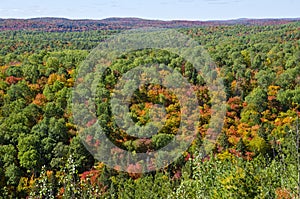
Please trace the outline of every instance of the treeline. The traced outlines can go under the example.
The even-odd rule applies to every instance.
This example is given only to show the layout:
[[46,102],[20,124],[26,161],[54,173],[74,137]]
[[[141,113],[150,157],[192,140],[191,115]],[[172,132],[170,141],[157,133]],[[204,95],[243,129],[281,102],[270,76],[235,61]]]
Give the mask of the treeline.
[[[106,133],[121,147],[129,151],[141,152],[161,148],[173,138],[180,124],[179,116],[180,104],[164,87],[157,85],[149,85],[136,92],[130,107],[131,116],[138,125],[145,125],[149,120],[151,106],[156,103],[163,104],[167,110],[166,124],[158,134],[153,136],[148,142],[140,142],[121,131],[112,131],[114,123],[109,107],[109,94],[120,76],[128,70],[148,62],[170,66],[187,78],[194,86],[200,106],[199,134],[189,149],[175,162],[166,168],[143,174],[117,172],[96,161],[83,145],[79,135],[79,131],[72,118],[72,100],[71,96],[78,68],[97,44],[120,31],[99,31],[51,33],[28,31],[1,31],[0,55],[0,196],[4,198],[188,198],[295,198],[300,191],[298,178],[299,162],[299,140],[300,64],[300,42],[299,22],[290,24],[273,26],[216,26],[178,30],[193,38],[206,48],[217,65],[218,74],[223,77],[226,90],[227,111],[223,129],[211,154],[203,154],[201,148],[202,141],[206,134],[211,112],[211,101],[205,81],[196,73],[192,65],[181,58],[168,52],[148,49],[130,53],[119,58],[113,63],[98,86],[97,113],[99,121],[107,125]],[[139,165],[132,165],[127,170],[137,169]]]
[[12,31],[27,30],[32,31],[55,32],[80,32],[98,30],[124,30],[149,27],[164,28],[189,28],[203,26],[209,26],[232,25],[265,25],[263,26],[272,25],[278,25],[287,24],[292,22],[296,22],[300,20],[299,18],[276,19],[239,19],[235,20],[213,21],[193,21],[175,20],[171,21],[153,20],[149,20],[137,18],[110,18],[99,20],[90,20],[84,19],[78,20],[74,20],[63,18],[46,18],[18,19],[0,19],[0,31]]

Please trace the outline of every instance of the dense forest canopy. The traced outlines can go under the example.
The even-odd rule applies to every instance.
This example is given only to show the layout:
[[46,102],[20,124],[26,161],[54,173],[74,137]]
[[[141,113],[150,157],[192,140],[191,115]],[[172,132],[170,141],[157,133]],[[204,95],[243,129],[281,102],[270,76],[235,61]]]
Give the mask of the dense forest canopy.
[[[207,132],[211,114],[211,99],[208,88],[203,78],[195,70],[191,64],[177,55],[161,50],[145,49],[123,55],[116,60],[105,73],[97,88],[96,109],[99,122],[106,126],[106,133],[115,144],[125,150],[139,152],[159,149],[172,140],[180,124],[180,105],[175,95],[163,86],[152,84],[144,85],[133,97],[129,108],[133,121],[142,126],[149,122],[152,104],[162,104],[167,111],[165,124],[156,135],[141,141],[127,135],[122,130],[116,131],[109,106],[110,94],[118,80],[127,70],[148,62],[167,65],[178,71],[193,84],[199,103],[199,120],[197,137],[187,151],[166,168],[142,174],[141,165],[130,165],[125,172],[119,172],[96,160],[84,146],[80,136],[80,132],[72,117],[72,93],[79,67],[93,49],[101,42],[123,31],[118,29],[75,31],[60,31],[56,23],[53,32],[38,30],[1,30],[0,36],[0,198],[94,198],[295,198],[300,192],[300,183],[298,179],[300,164],[299,154],[300,70],[300,22],[283,24],[267,25],[212,25],[175,29],[196,41],[206,49],[216,64],[218,75],[223,78],[226,94],[226,115],[222,131],[211,153],[203,154],[200,148]],[[141,173],[130,172],[140,169]],[[96,121],[86,121],[92,125]],[[92,142],[92,138],[84,142]]]

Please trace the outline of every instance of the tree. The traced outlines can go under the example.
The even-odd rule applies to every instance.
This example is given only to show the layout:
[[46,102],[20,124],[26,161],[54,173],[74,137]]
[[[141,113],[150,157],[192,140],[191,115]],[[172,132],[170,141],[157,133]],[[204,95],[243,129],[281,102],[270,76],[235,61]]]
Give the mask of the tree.
[[11,66],[5,71],[5,75],[8,77],[9,76],[19,77],[19,78],[23,76],[23,72],[21,67],[19,66]]
[[25,81],[21,81],[17,83],[10,86],[11,87],[7,90],[8,98],[10,101],[14,101],[18,99],[24,99],[28,102],[31,101],[32,97],[32,94],[30,89],[26,83]]
[[276,75],[272,70],[268,69],[266,70],[260,70],[255,76],[256,80],[257,78],[258,84],[258,85],[265,89],[266,89],[275,82],[276,76]]
[[69,148],[69,154],[72,155],[73,160],[76,165],[79,172],[82,172],[91,168],[94,163],[95,160],[94,159],[90,153],[85,147],[80,139],[80,137],[78,136],[74,136],[76,137],[72,138]]
[[39,137],[35,135],[31,135],[25,136],[25,134],[21,134],[19,138],[18,143],[18,158],[20,161],[20,165],[28,170],[33,172],[34,173],[38,172],[39,168],[41,168],[41,164],[42,162],[41,158],[41,153],[40,149],[41,149],[40,141]]
[[247,101],[247,106],[252,108],[254,110],[260,112],[264,111],[266,109],[267,95],[266,91],[259,87],[256,87],[245,99],[246,103]]
[[40,72],[37,65],[28,65],[30,64],[22,66],[23,75],[26,81],[28,81],[33,84],[37,82],[37,81],[40,77]]

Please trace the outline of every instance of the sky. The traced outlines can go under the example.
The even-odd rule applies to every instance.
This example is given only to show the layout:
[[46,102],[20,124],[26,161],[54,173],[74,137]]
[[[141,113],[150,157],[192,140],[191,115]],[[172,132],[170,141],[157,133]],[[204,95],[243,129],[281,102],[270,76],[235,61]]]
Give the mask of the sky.
[[245,18],[296,18],[300,17],[300,0],[80,0],[48,0],[44,1],[40,0],[0,0],[0,18],[24,18],[47,17],[61,17],[73,19],[102,19],[110,17],[135,17],[147,19],[176,20],[219,20]]

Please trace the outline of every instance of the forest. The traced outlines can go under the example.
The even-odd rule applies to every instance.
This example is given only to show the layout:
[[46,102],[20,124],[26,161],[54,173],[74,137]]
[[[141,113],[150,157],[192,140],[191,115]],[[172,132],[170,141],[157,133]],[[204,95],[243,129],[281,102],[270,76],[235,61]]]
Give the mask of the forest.
[[277,25],[290,23],[299,21],[299,18],[273,19],[251,19],[243,18],[245,19],[225,20],[200,21],[182,20],[174,20],[170,21],[158,20],[153,20],[138,18],[117,18],[119,17],[100,19],[102,20],[78,19],[74,20],[65,18],[45,17],[40,18],[22,19],[0,19],[0,31],[15,30],[29,30],[33,31],[56,32],[81,32],[95,30],[121,30],[143,28],[147,27],[174,28],[189,28],[203,26],[208,26],[231,25],[235,24],[244,25]]
[[[126,71],[147,63],[163,64],[177,71],[193,85],[199,105],[196,109],[199,116],[196,138],[185,152],[173,162],[166,167],[145,172],[140,164],[130,165],[123,171],[108,167],[104,162],[99,162],[85,146],[85,141],[97,146],[97,132],[83,141],[80,136],[81,132],[73,117],[72,100],[73,91],[80,66],[94,49],[102,42],[121,32],[123,28],[116,26],[104,29],[92,28],[80,28],[80,23],[76,25],[76,30],[55,24],[49,30],[30,28],[24,21],[6,28],[1,20],[0,41],[0,198],[30,198],[34,199],[55,198],[118,198],[122,199],[141,198],[212,198],[287,199],[300,198],[300,81],[300,22],[261,24],[226,24],[186,27],[175,27],[177,31],[198,42],[209,54],[216,65],[217,75],[222,78],[226,94],[226,111],[221,131],[210,153],[203,153],[202,146],[209,127],[212,111],[212,101],[207,84],[190,62],[175,54],[160,49],[143,49],[124,54],[111,63],[109,68],[104,71],[97,87],[96,112],[98,122],[105,127],[105,134],[119,148],[132,152],[146,152],[158,150],[170,142],[177,133],[180,123],[180,106],[179,99],[165,87],[157,84],[146,84],[133,94],[129,107],[131,119],[139,126],[145,125],[150,121],[152,104],[161,104],[166,110],[165,125],[155,134],[149,138],[138,139],[115,127],[115,118],[109,105],[111,94],[118,81]],[[89,127],[96,122],[83,117]],[[115,149],[116,159],[123,159]]]

